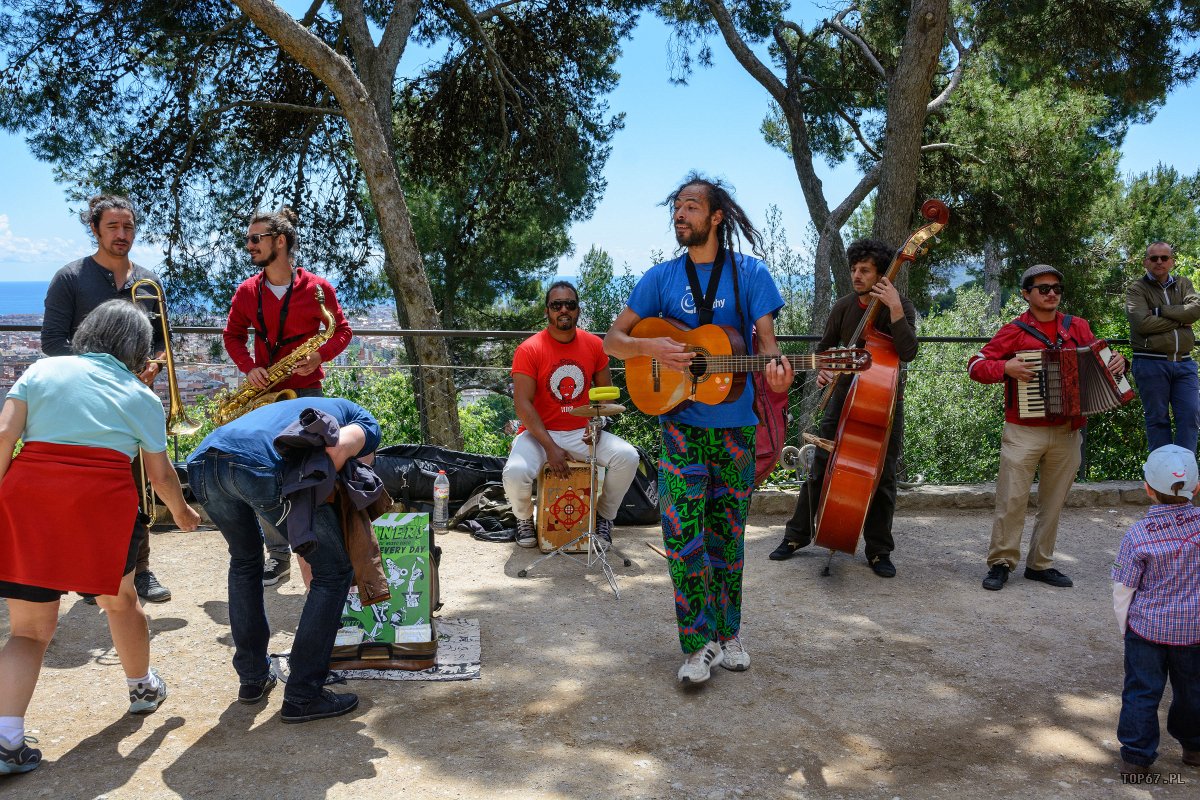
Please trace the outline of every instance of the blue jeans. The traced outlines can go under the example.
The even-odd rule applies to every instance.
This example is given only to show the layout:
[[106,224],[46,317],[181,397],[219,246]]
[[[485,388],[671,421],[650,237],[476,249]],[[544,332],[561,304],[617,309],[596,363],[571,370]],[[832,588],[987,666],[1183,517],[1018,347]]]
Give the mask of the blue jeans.
[[[1197,363],[1191,360],[1175,362],[1165,360],[1134,357],[1132,370],[1143,405],[1149,451],[1173,443],[1194,453],[1197,447],[1198,433],[1200,429],[1200,378],[1197,371]],[[1175,432],[1172,437],[1172,415],[1174,419]]]
[[[230,558],[228,581],[230,626],[235,646],[233,665],[242,683],[258,683],[269,675],[268,645],[270,634],[263,594],[262,576],[264,557],[258,517],[277,521],[284,511],[281,495],[282,476],[275,468],[239,463],[239,457],[212,450],[199,461],[188,463],[190,488],[227,541]],[[312,570],[312,580],[292,646],[289,677],[284,699],[301,704],[319,695],[329,671],[330,656],[353,573],[345,548],[338,518],[331,505],[319,506],[314,518],[317,546],[305,557]]]
[[1158,709],[1168,677],[1171,683],[1173,698],[1168,712],[1167,731],[1187,750],[1200,751],[1200,644],[1188,646],[1162,645],[1146,640],[1127,627],[1125,638],[1125,679],[1117,733],[1122,757],[1127,763],[1149,767],[1155,761],[1160,737]]

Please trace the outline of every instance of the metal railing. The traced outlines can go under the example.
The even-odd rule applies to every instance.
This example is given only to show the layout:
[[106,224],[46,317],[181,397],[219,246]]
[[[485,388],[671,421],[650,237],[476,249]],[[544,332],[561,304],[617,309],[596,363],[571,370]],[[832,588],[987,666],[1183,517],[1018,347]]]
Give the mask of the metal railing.
[[[349,397],[374,412],[384,427],[386,443],[424,441],[417,409],[413,364],[406,363],[401,337],[436,336],[451,340],[461,362],[424,368],[451,370],[460,396],[460,419],[466,450],[505,455],[512,436],[504,431],[512,417],[511,404],[488,397],[494,393],[511,398],[509,375],[513,347],[535,331],[419,330],[369,329],[357,329],[349,348],[333,362],[325,364],[327,394]],[[905,447],[901,477],[941,483],[971,483],[995,478],[1003,416],[1001,385],[983,386],[966,378],[966,360],[988,337],[918,336],[922,354],[905,369]],[[220,327],[175,326],[172,331],[182,392],[199,419],[206,419],[213,395],[236,386],[241,376],[220,345]],[[1081,477],[1136,479],[1145,447],[1139,400],[1119,410],[1093,419],[1087,436]],[[789,441],[796,443],[802,430],[816,430],[816,393],[811,387],[811,375],[800,375],[789,399]],[[609,430],[652,452],[658,448],[658,421],[632,409],[614,420]],[[5,391],[21,371],[41,354],[31,350],[25,358],[7,354],[0,364],[0,391]],[[784,352],[805,352],[819,337],[809,335],[779,335]],[[0,325],[0,333],[38,333],[38,325]],[[184,454],[212,427],[210,423],[193,439],[177,443]],[[624,389],[624,369],[614,361],[614,382]],[[795,477],[780,469],[775,478],[785,482]],[[1108,340],[1113,345],[1126,345],[1128,340]]]

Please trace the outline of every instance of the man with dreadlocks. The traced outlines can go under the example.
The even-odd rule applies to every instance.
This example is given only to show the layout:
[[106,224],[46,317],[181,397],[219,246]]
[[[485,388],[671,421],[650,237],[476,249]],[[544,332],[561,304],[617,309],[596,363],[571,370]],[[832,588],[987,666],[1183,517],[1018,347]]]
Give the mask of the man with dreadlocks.
[[[659,493],[664,543],[674,590],[679,640],[686,657],[677,678],[684,684],[706,682],[714,665],[737,671],[749,669],[750,657],[739,639],[745,523],[755,476],[755,414],[752,382],[736,400],[719,405],[696,404],[661,416],[662,448],[659,464]],[[653,267],[642,277],[605,339],[605,351],[621,359],[648,355],[666,368],[685,372],[695,354],[673,338],[637,338],[629,334],[639,320],[653,316],[673,317],[691,327],[709,323],[734,327],[757,353],[779,355],[773,319],[784,303],[764,262],[735,251],[735,236],[746,238],[756,254],[762,252],[762,239],[725,185],[693,173],[663,203],[671,208],[676,240],[686,253]],[[788,361],[781,356],[764,371],[769,387],[784,392],[795,377]]]
[[[873,325],[882,333],[891,336],[900,361],[911,362],[917,355],[916,312],[912,302],[901,296],[885,275],[895,251],[879,240],[864,239],[852,243],[847,250],[853,292],[835,302],[826,323],[824,334],[814,349],[819,351],[843,345],[860,346],[859,342],[851,341],[871,301],[878,299],[885,306]],[[903,386],[902,382],[896,393],[891,434],[883,464],[879,485],[870,501],[863,532],[866,560],[876,575],[886,578],[895,577],[896,569],[889,557],[894,547],[892,528],[896,496],[896,473],[903,437]],[[818,506],[818,494],[823,486],[829,454],[818,448],[808,479],[799,494],[793,516],[786,525],[783,541],[768,557],[772,560],[785,560],[810,543],[813,535],[813,512]],[[821,388],[836,380],[836,384],[822,416],[818,434],[823,438],[834,439],[853,377],[821,371],[816,382]]]

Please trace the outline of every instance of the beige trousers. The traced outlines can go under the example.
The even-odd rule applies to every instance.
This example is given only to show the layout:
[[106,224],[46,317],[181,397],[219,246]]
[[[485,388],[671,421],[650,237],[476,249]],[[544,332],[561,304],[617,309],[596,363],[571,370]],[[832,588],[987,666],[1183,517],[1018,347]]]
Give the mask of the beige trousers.
[[1036,470],[1039,481],[1039,505],[1026,559],[1027,568],[1038,570],[1049,568],[1052,564],[1061,510],[1081,461],[1080,430],[1072,430],[1069,424],[1057,426],[1026,426],[1005,422],[1003,430],[1000,465],[996,489],[996,506],[987,562],[988,566],[1002,563],[1015,570],[1020,556],[1020,545],[1031,486]]

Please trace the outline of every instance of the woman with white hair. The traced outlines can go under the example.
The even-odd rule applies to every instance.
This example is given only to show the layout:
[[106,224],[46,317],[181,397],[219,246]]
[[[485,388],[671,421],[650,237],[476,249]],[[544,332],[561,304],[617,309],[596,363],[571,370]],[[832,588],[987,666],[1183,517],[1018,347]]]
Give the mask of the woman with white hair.
[[[23,720],[38,679],[42,661],[56,628],[61,595],[71,591],[97,596],[98,605],[105,610],[112,639],[127,679],[131,714],[154,712],[167,695],[166,685],[150,667],[148,624],[134,587],[133,572],[139,542],[131,541],[139,502],[129,465],[140,448],[152,484],[182,531],[196,530],[200,516],[185,502],[179,481],[166,454],[165,414],[160,399],[138,379],[151,351],[152,328],[144,312],[126,300],[112,300],[98,307],[82,322],[72,342],[77,355],[46,358],[31,365],[11,389],[0,411],[0,596],[7,599],[11,635],[0,652],[0,774],[28,772],[40,764],[41,752],[27,745]],[[24,443],[19,455],[12,455],[19,438]]]

